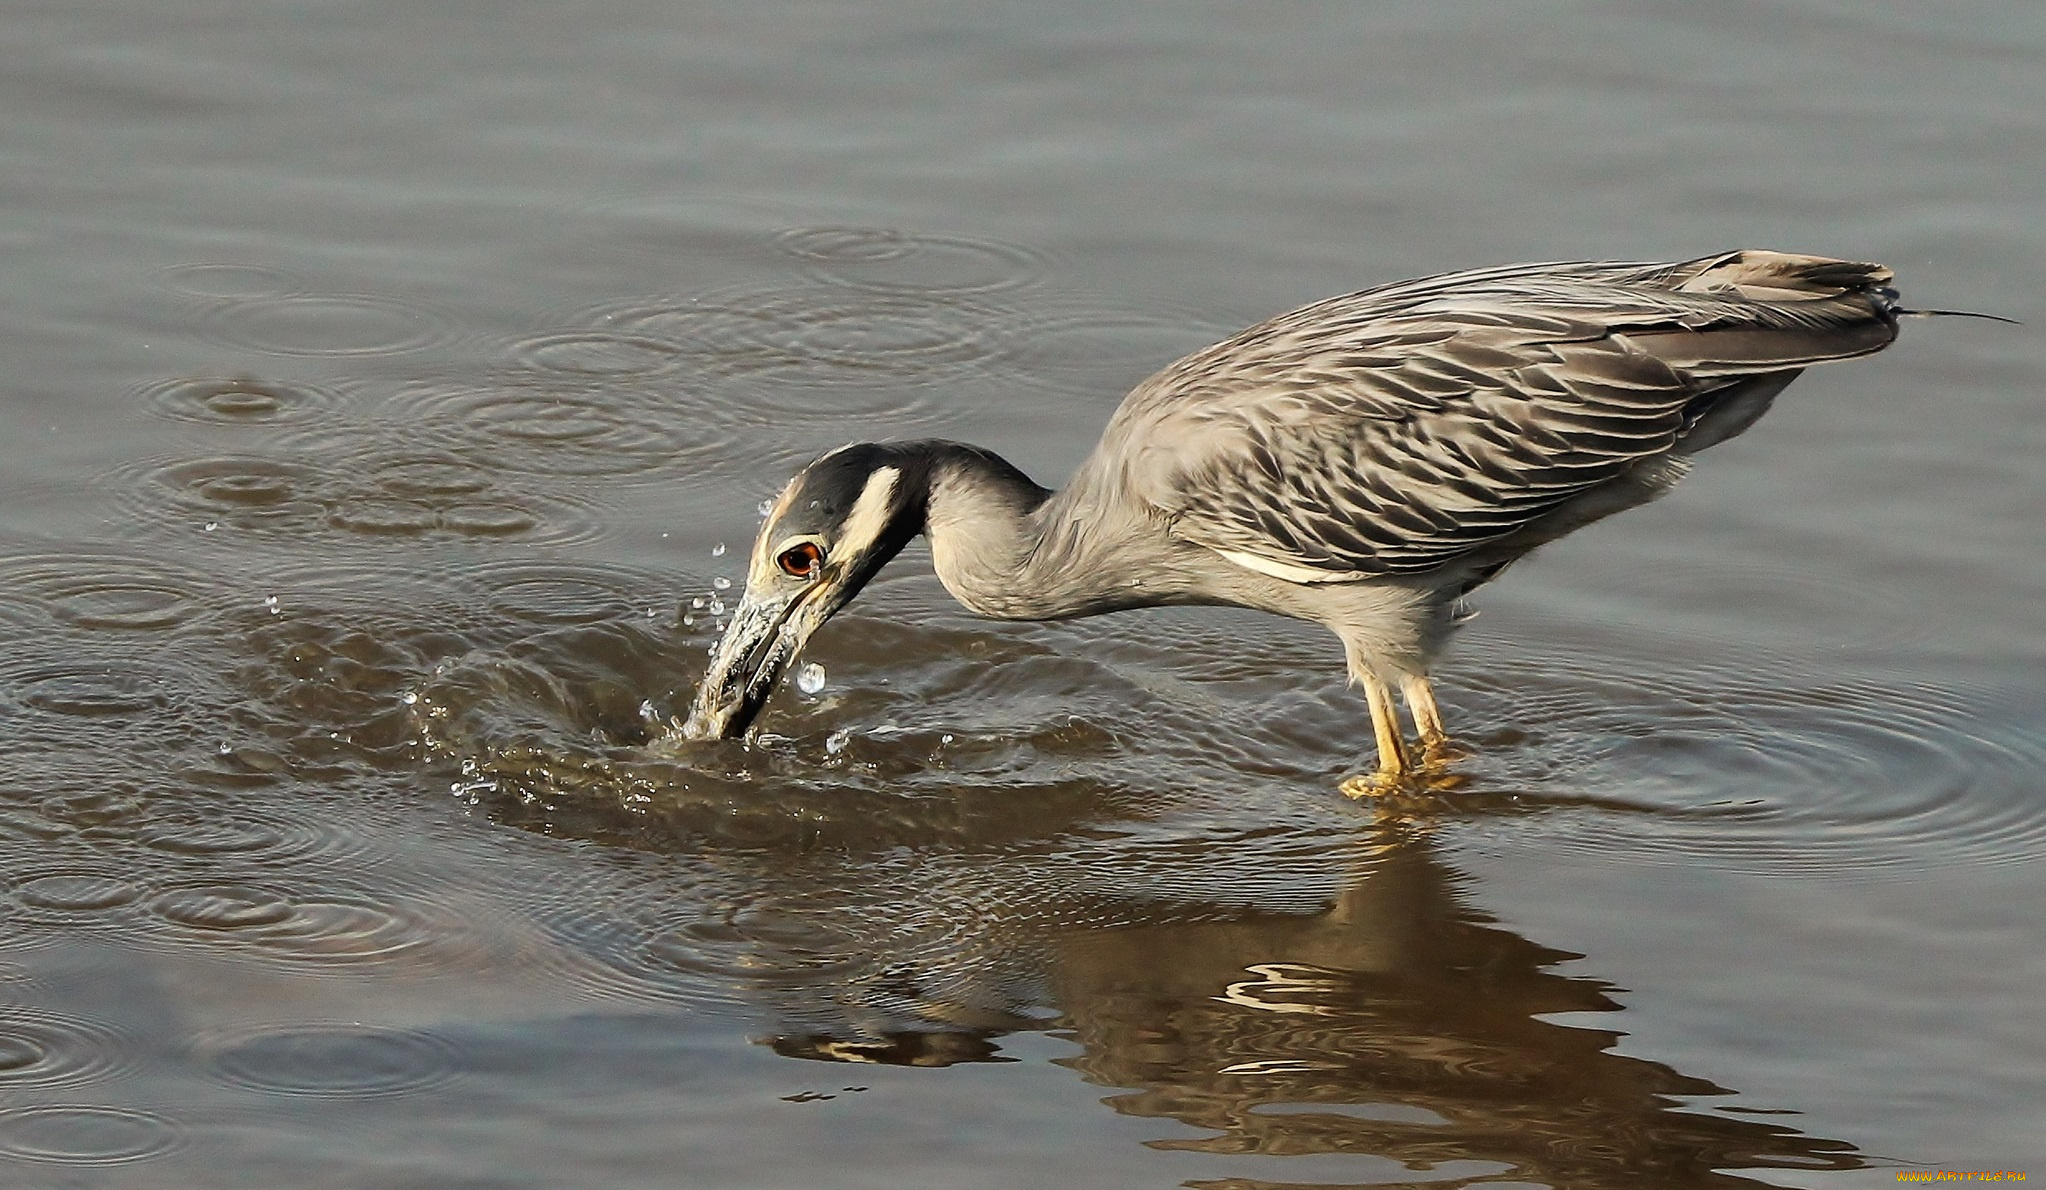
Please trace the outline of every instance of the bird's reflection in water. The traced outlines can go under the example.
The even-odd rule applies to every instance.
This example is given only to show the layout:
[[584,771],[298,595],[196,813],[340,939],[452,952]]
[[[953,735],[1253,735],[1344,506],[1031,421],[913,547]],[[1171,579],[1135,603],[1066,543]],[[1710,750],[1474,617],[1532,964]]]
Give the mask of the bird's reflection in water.
[[[1431,834],[1430,797],[1349,836],[1316,804],[1313,825],[1241,827],[1214,816],[1158,821],[1155,786],[1113,778],[1131,751],[1048,740],[1000,751],[986,773],[931,764],[932,741],[906,732],[875,741],[860,764],[817,771],[811,743],[694,758],[738,763],[732,772],[660,758],[577,756],[555,726],[598,700],[573,687],[526,682],[498,661],[449,669],[420,699],[455,708],[443,721],[464,754],[491,757],[476,766],[477,804],[499,822],[653,854],[643,890],[571,898],[647,907],[597,931],[560,927],[638,983],[669,997],[744,1005],[777,1053],[797,1058],[931,1068],[1001,1060],[1004,1033],[1051,1030],[1081,1047],[1061,1062],[1112,1093],[1104,1102],[1124,1115],[1175,1121],[1205,1134],[1152,1139],[1154,1148],[1273,1158],[1322,1154],[1312,1173],[1276,1181],[1195,1182],[1204,1188],[1301,1187],[1327,1173],[1329,1155],[1367,1155],[1403,1163],[1431,1186],[1508,1180],[1576,1189],[1766,1185],[1731,1170],[1852,1170],[1868,1164],[1851,1146],[1718,1106],[1733,1092],[1658,1063],[1614,1052],[1618,1031],[1585,1026],[1585,1015],[1621,1012],[1608,983],[1559,968],[1574,955],[1526,940],[1469,906]],[[1241,803],[1239,780],[1182,767],[1190,802]],[[1450,795],[1452,813],[1527,812],[1533,798],[1496,799],[1474,784]],[[602,792],[644,789],[646,801],[623,813]],[[1460,1182],[1448,1163],[1485,1163]],[[491,717],[539,725],[522,736]],[[493,731],[459,733],[473,719]]]
[[[1052,942],[1050,982],[1063,1015],[1052,1027],[1083,1048],[1062,1062],[1099,1086],[1128,1089],[1103,1101],[1124,1115],[1176,1120],[1212,1135],[1149,1141],[1154,1148],[1255,1155],[1367,1154],[1399,1160],[1415,1171],[1466,1160],[1496,1163],[1479,1181],[1531,1182],[1570,1188],[1764,1185],[1726,1171],[1749,1169],[1844,1170],[1867,1164],[1849,1144],[1684,1102],[1732,1092],[1659,1063],[1612,1052],[1619,1032],[1542,1019],[1555,1013],[1620,1012],[1607,983],[1554,970],[1574,955],[1529,942],[1460,902],[1456,874],[1439,859],[1424,834],[1392,826],[1333,903],[1314,916],[1259,914],[1069,933]],[[995,1032],[902,1032],[866,1037],[808,1033],[767,1039],[776,1051],[792,1057],[929,1066],[1000,1059]],[[1215,1190],[1302,1184],[1230,1179],[1186,1183]],[[1423,1176],[1430,1186],[1468,1184],[1436,1174]]]

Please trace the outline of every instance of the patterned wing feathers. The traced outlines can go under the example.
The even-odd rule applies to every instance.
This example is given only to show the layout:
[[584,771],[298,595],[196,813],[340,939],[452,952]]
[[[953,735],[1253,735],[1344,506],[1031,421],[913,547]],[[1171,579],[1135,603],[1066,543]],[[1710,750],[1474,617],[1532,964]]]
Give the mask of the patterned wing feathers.
[[1278,318],[1172,365],[1131,393],[1103,440],[1104,461],[1124,474],[1129,491],[1170,520],[1173,534],[1222,552],[1341,580],[1429,570],[1521,528],[1579,493],[1617,478],[1641,461],[1667,453],[1712,392],[1762,376],[1878,350],[1895,337],[1894,293],[1881,266],[1759,252],[1739,252],[1676,265],[1621,263],[1513,266],[1408,282],[1320,303]]

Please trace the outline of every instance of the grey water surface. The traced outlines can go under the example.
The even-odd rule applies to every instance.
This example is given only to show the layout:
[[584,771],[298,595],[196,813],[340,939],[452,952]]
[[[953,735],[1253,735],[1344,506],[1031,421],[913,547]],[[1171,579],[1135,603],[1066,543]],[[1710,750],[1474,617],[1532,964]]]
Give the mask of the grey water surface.
[[[0,23],[0,1184],[23,1187],[788,1187],[1877,1186],[1913,1169],[2046,1171],[2046,343],[2046,8],[2026,0],[1518,4],[772,3],[15,0]],[[760,743],[649,752],[646,723],[687,705],[766,497],[811,453],[860,437],[946,436],[987,444],[1050,484],[1079,462],[1124,390],[1177,355],[1302,302],[1402,277],[1517,259],[1678,258],[1747,245],[1888,262],[1913,305],[1990,311],[2028,324],[1916,320],[1887,354],[1811,372],[1749,436],[1712,452],[1676,495],[1544,550],[1497,583],[1439,673],[1467,784],[1386,812],[1334,792],[1369,752],[1368,717],[1319,630],[1242,612],[1184,609],[1037,626],[979,623],[951,604],[915,548],[814,645],[824,687],[778,695]]]

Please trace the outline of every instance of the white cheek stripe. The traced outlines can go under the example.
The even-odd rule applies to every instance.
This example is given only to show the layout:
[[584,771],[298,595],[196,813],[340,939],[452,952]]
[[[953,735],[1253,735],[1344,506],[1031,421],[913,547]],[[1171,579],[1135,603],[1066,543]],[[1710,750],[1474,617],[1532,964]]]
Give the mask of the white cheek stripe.
[[893,493],[900,476],[900,469],[892,467],[882,467],[871,474],[846,521],[844,530],[836,545],[836,553],[846,557],[860,557],[871,549],[887,526]]

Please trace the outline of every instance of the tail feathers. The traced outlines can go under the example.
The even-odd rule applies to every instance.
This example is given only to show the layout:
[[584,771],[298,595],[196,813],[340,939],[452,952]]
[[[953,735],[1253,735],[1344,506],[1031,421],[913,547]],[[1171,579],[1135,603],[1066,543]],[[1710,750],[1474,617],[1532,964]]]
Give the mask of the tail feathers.
[[1758,250],[1741,250],[1684,264],[1671,278],[1677,291],[1704,294],[1731,293],[1757,301],[1782,302],[1813,301],[1855,294],[1868,296],[1880,310],[1893,310],[1898,296],[1892,285],[1894,272],[1879,264]]
[[1775,302],[1815,301],[1852,295],[1866,297],[1876,313],[1893,317],[1963,317],[2020,325],[2019,320],[1982,312],[1935,309],[1918,310],[1901,307],[1892,269],[1883,265],[1761,250],[1741,250],[1680,265],[1668,279],[1678,292],[1713,294],[1733,293],[1753,300]]

